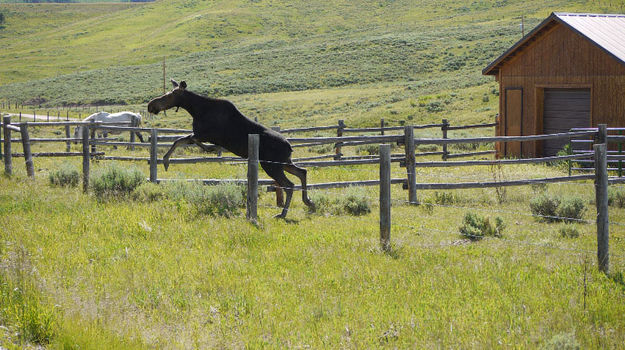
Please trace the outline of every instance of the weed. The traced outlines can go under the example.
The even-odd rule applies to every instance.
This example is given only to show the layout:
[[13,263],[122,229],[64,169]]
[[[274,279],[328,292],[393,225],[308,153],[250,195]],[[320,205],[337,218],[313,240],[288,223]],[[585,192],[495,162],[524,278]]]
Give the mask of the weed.
[[57,170],[52,171],[49,175],[49,181],[52,186],[76,187],[80,181],[80,174],[76,166],[70,163],[65,162],[61,164]]
[[494,226],[488,217],[483,217],[470,212],[465,215],[463,223],[459,230],[462,236],[474,241],[479,240],[486,236],[501,237],[505,226],[502,218],[496,216]]

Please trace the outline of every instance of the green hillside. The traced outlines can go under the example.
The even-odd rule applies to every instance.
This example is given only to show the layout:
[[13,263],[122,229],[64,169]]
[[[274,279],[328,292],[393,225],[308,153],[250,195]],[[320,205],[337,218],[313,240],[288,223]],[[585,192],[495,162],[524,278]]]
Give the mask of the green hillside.
[[392,83],[410,87],[416,95],[480,85],[491,80],[480,76],[483,66],[520,38],[520,16],[525,15],[528,29],[535,25],[552,11],[610,11],[609,3],[577,1],[524,2],[520,1],[376,1],[288,1],[160,1],[147,4],[3,4],[0,9],[5,14],[6,24],[0,32],[0,59],[0,95],[2,99],[46,106],[97,104],[142,104],[162,91],[162,60],[166,58],[168,76],[187,80],[192,88],[201,93],[222,96],[334,88],[348,86]]

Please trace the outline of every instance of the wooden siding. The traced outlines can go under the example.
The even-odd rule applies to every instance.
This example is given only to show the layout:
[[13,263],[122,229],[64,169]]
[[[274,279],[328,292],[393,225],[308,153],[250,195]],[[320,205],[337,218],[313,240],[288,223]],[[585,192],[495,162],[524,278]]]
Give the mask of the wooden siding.
[[[501,95],[505,96],[505,91],[510,88],[521,88],[523,92],[523,101],[522,120],[517,120],[512,116],[507,119],[505,102],[500,100],[500,111],[509,128],[515,123],[522,128],[522,135],[539,134],[543,133],[542,118],[544,88],[583,88],[590,89],[591,97],[591,126],[606,122],[610,127],[625,127],[625,66],[616,61],[613,57],[584,37],[561,24],[549,29],[530,45],[501,67],[498,73]],[[542,148],[539,142],[525,142],[521,148],[521,154],[507,152],[506,156],[540,156]],[[499,128],[501,134],[506,128]]]

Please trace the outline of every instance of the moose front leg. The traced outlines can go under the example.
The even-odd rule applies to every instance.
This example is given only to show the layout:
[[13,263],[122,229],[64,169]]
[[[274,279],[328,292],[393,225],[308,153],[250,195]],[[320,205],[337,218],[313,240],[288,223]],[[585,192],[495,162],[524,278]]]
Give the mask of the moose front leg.
[[167,171],[169,164],[169,159],[171,155],[178,146],[182,145],[195,143],[194,138],[194,134],[191,134],[184,137],[180,138],[175,141],[171,147],[164,156],[163,159],[163,164],[166,171]]

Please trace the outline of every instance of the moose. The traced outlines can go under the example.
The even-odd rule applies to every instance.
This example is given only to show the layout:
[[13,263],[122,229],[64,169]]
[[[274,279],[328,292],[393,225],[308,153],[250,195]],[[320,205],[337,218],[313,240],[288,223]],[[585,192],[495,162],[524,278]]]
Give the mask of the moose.
[[248,134],[259,134],[259,159],[261,166],[277,185],[277,190],[284,189],[286,193],[286,198],[282,211],[276,218],[286,218],[292,197],[294,184],[285,175],[285,171],[299,178],[302,185],[302,200],[308,207],[315,207],[307,194],[307,170],[297,166],[291,161],[292,148],[289,142],[280,134],[244,116],[231,101],[202,96],[188,90],[185,81],[177,82],[171,78],[173,90],[148,102],[148,112],[156,115],[160,112],[175,107],[184,109],[192,116],[192,127],[193,133],[177,139],[163,157],[164,169],[168,169],[170,156],[179,145],[194,144],[206,151],[212,151],[211,147],[201,143],[210,142],[227,150],[243,158],[248,158]]

